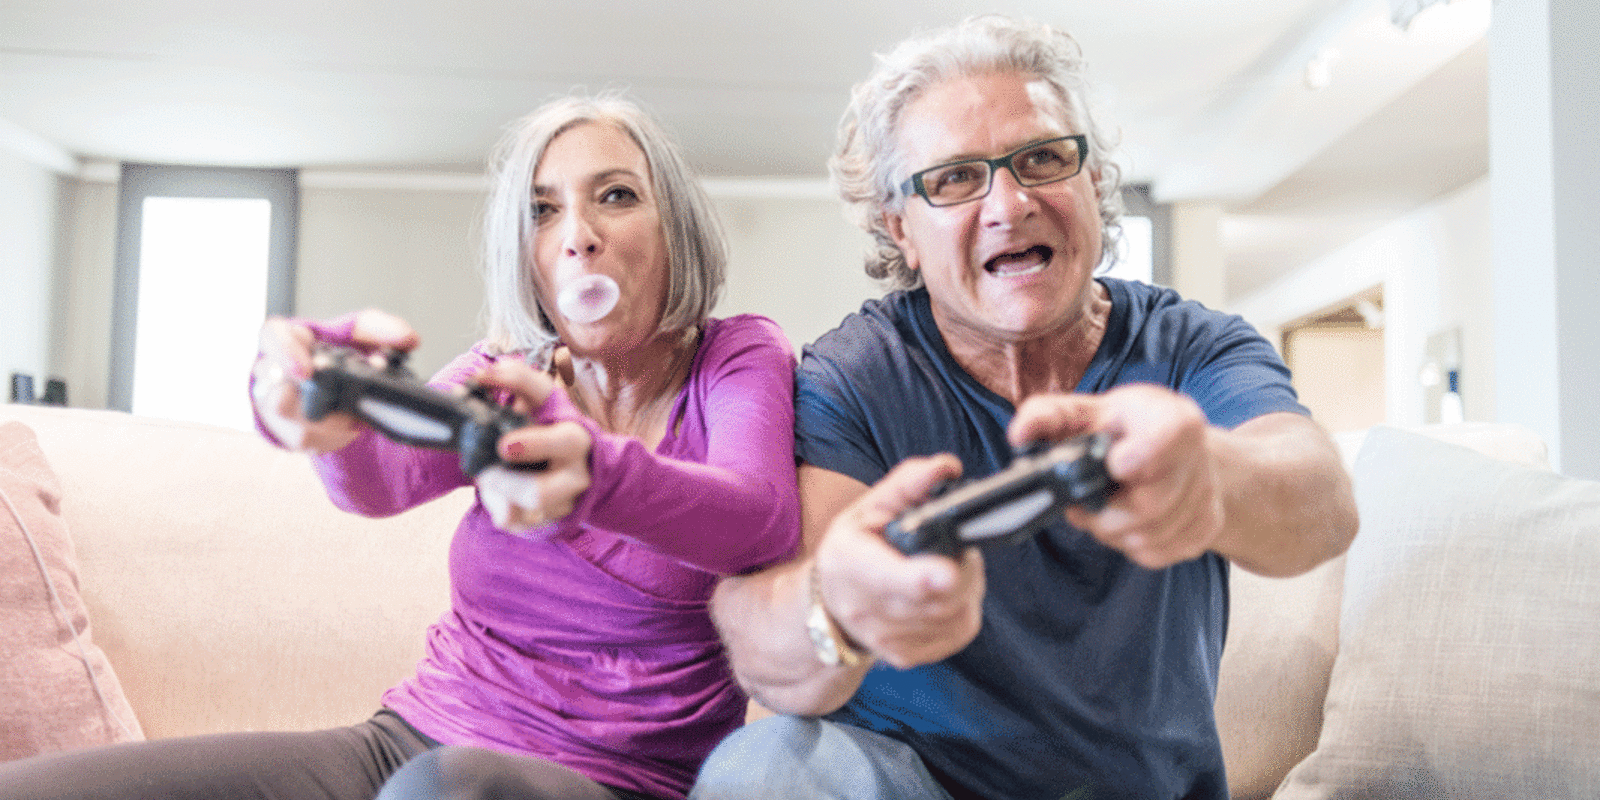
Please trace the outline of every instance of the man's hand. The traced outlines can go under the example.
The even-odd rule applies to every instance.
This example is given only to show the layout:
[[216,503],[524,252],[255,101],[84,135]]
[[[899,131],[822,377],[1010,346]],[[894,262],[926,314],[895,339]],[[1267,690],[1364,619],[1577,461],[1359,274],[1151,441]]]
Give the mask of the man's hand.
[[835,518],[815,551],[817,588],[824,604],[841,629],[858,645],[900,669],[939,661],[965,648],[979,632],[985,584],[982,557],[976,549],[968,549],[959,561],[931,554],[906,557],[883,539],[883,529],[896,516],[924,499],[935,484],[959,476],[961,464],[951,455],[907,459]]
[[1346,550],[1359,525],[1350,481],[1331,438],[1310,417],[1287,411],[1264,414],[1228,430],[1210,425],[1193,400],[1162,387],[1130,384],[1099,395],[1040,395],[1022,403],[1008,433],[1012,443],[1059,439],[1092,431],[1107,431],[1113,437],[1106,468],[1122,487],[1099,514],[1068,508],[1067,520],[1144,567],[1157,570],[1213,551],[1256,574],[1285,577],[1299,574]]
[[1095,514],[1080,508],[1068,508],[1067,520],[1145,568],[1158,569],[1198,557],[1214,547],[1226,524],[1223,490],[1209,441],[1213,431],[1202,411],[1189,397],[1152,385],[1127,385],[1099,395],[1039,395],[1022,403],[1007,433],[1014,445],[1040,440],[1057,440],[1092,431],[1107,431],[1113,438],[1105,466],[1121,487],[1103,510]]

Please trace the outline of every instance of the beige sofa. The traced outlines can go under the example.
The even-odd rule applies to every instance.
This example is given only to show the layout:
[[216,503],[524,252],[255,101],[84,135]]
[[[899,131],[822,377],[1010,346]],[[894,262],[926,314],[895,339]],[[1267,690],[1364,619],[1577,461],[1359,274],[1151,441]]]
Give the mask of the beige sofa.
[[[1544,446],[1522,428],[1470,424],[1430,429],[1428,437],[1386,428],[1340,438],[1356,479],[1364,527],[1349,555],[1296,579],[1272,582],[1234,570],[1231,626],[1220,679],[1218,713],[1236,797],[1600,797],[1600,650],[1600,484],[1563,479],[1544,468]],[[35,720],[88,741],[257,729],[299,729],[352,723],[372,713],[383,689],[409,672],[421,649],[423,629],[446,607],[445,545],[470,496],[462,491],[393,519],[365,520],[332,508],[303,457],[275,450],[252,434],[99,411],[0,406],[1,487],[25,506],[31,485],[12,468],[33,434],[60,490],[58,527],[77,547],[56,569],[77,577],[58,581],[68,606],[80,595],[92,659],[104,652],[99,695],[85,693],[83,664],[73,654],[75,688],[38,690],[0,664],[0,721]],[[32,512],[36,539],[51,534],[48,490]],[[76,691],[78,719],[56,724],[50,716]],[[13,549],[15,521],[0,507],[1,545]],[[130,717],[124,726],[104,721],[106,704]],[[41,750],[82,743],[43,736]],[[28,554],[3,563],[38,570]],[[57,652],[69,647],[70,634],[57,632]]]

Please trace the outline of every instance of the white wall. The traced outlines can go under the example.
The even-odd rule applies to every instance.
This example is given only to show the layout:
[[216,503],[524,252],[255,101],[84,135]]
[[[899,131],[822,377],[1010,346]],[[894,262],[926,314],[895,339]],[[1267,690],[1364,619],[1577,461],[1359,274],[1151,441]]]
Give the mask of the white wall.
[[53,171],[0,146],[0,382],[0,402],[10,399],[10,375],[16,371],[34,376],[36,394],[42,394],[49,371],[50,310],[52,306],[56,222],[61,180]]
[[414,189],[395,187],[353,188],[307,186],[302,182],[296,287],[296,314],[321,319],[373,306],[403,316],[421,334],[422,342],[412,359],[413,370],[428,376],[481,337],[480,313],[484,295],[476,259],[476,236],[483,195],[477,191]]
[[1226,308],[1227,290],[1226,261],[1221,239],[1222,208],[1218,203],[1193,201],[1173,204],[1171,208],[1172,268],[1172,285],[1182,296],[1214,309]]
[[724,295],[715,312],[716,317],[755,312],[772,318],[785,330],[797,351],[837,325],[845,315],[858,309],[864,299],[881,295],[883,290],[863,273],[863,257],[871,239],[843,217],[840,201],[832,196],[794,197],[740,197],[720,193],[714,198],[729,242],[729,267]]
[[1485,178],[1391,223],[1247,297],[1232,300],[1229,307],[1253,323],[1275,342],[1282,326],[1376,286],[1383,286],[1385,306],[1385,375],[1388,423],[1419,424],[1424,421],[1423,390],[1418,378],[1424,359],[1427,336],[1457,326],[1462,332],[1462,392],[1467,420],[1489,421],[1495,419],[1494,330],[1488,182]]
[[[408,319],[424,339],[412,362],[416,372],[428,375],[481,336],[482,287],[477,265],[477,229],[483,194],[471,181],[371,182],[358,177],[305,173],[302,177],[296,296],[297,314],[322,318],[368,307],[383,308]],[[867,237],[844,219],[837,200],[814,187],[763,195],[727,187],[712,190],[729,242],[730,260],[727,287],[715,314],[759,313],[771,317],[783,327],[798,350],[882,290],[861,271]],[[73,406],[106,406],[117,189],[115,183],[69,180],[62,224],[67,230],[53,361],[56,373],[67,379]],[[42,320],[49,300],[35,291],[36,299],[22,305]]]
[[1359,430],[1384,421],[1385,414],[1384,335],[1382,330],[1351,327],[1313,327],[1296,328],[1285,345],[1285,357],[1294,371],[1294,384],[1300,399],[1315,419],[1333,433]]
[[115,182],[68,179],[65,186],[60,223],[62,248],[52,338],[51,359],[55,372],[66,381],[70,406],[105,408],[108,404],[118,188]]
[[1600,425],[1595,424],[1592,408],[1600,390],[1600,314],[1600,228],[1593,220],[1600,207],[1600,155],[1595,146],[1595,130],[1600,124],[1600,57],[1593,44],[1600,35],[1600,6],[1579,0],[1502,0],[1496,4],[1490,36],[1490,169],[1493,176],[1491,221],[1494,234],[1498,367],[1505,380],[1497,389],[1500,418],[1532,427],[1549,445],[1552,464],[1565,475],[1600,480]]

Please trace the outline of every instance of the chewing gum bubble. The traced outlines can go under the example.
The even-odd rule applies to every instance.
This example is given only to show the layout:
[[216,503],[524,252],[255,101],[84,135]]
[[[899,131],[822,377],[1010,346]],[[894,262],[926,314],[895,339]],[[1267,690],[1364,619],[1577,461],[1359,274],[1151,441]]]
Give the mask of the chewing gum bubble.
[[583,276],[567,284],[558,294],[557,305],[562,315],[573,322],[583,324],[591,323],[602,319],[612,311],[618,301],[620,294],[619,288],[615,281],[604,275],[592,274]]

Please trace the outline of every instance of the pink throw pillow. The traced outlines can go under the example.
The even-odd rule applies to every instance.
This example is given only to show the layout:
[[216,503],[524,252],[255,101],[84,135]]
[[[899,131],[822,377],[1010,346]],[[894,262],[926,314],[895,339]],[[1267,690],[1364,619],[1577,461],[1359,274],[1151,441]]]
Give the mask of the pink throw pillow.
[[0,571],[0,761],[85,746],[142,739],[142,733],[108,660],[91,639],[86,609],[80,596],[74,546],[60,511],[61,484],[45,459],[32,430],[18,421],[0,424]]

